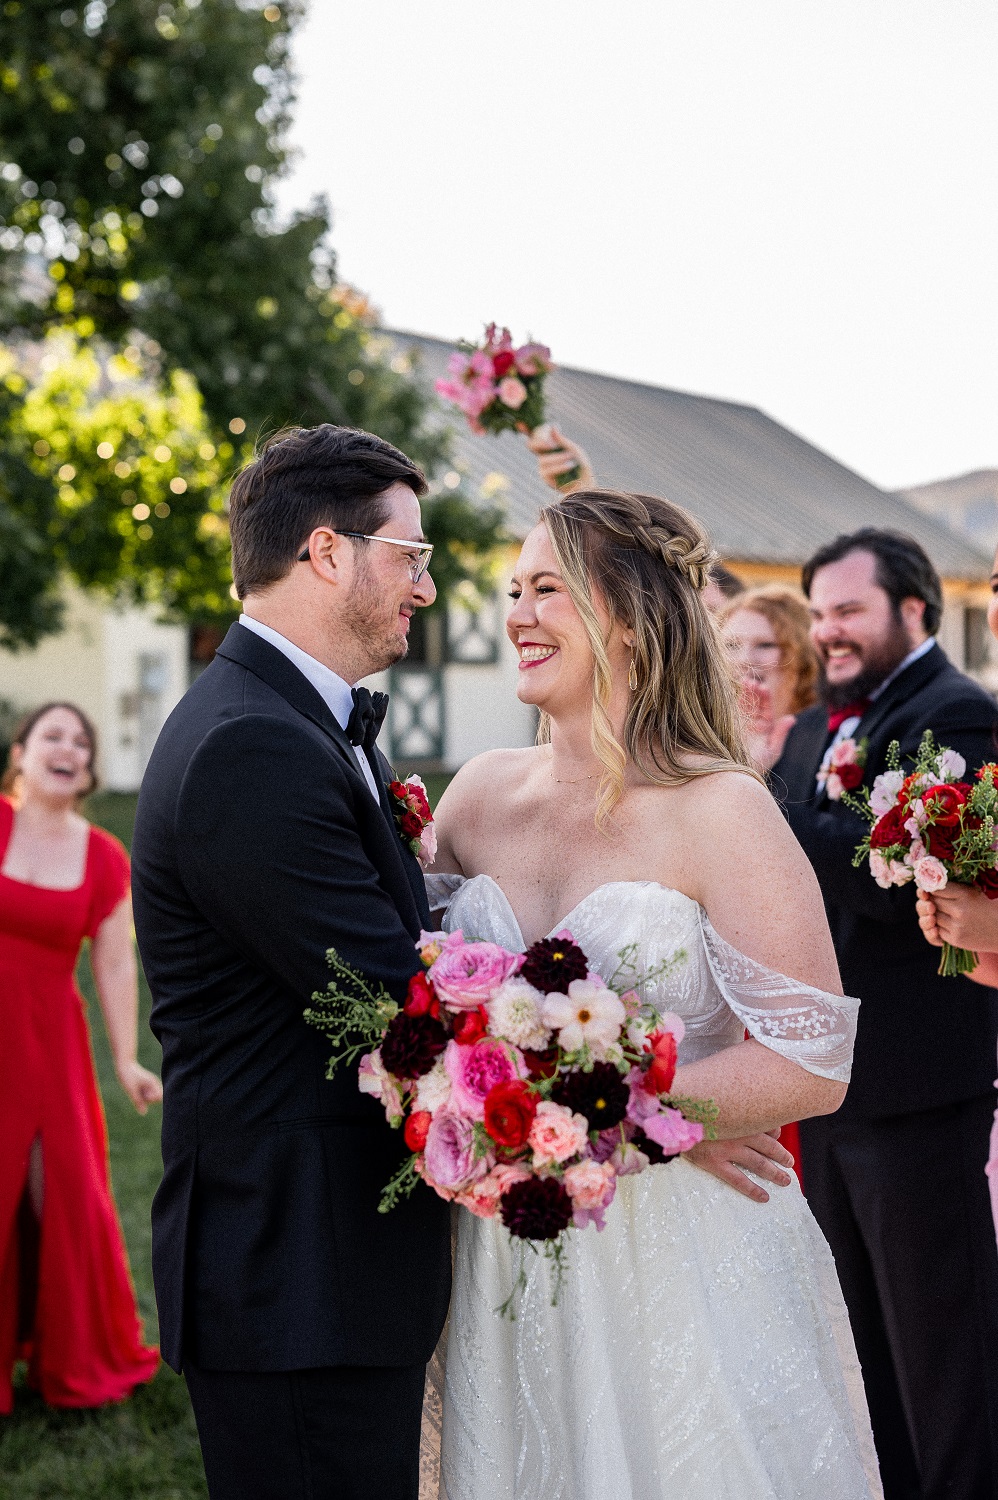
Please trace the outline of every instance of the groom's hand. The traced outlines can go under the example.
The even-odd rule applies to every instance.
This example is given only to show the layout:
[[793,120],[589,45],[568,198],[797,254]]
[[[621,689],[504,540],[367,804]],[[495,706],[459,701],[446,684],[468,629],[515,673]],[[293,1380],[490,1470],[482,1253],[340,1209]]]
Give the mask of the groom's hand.
[[746,1175],[748,1171],[782,1188],[790,1184],[791,1176],[783,1169],[793,1167],[793,1156],[778,1142],[779,1128],[771,1132],[724,1140],[705,1141],[683,1153],[692,1163],[715,1176],[754,1201],[764,1203],[769,1201],[769,1195],[761,1186]]

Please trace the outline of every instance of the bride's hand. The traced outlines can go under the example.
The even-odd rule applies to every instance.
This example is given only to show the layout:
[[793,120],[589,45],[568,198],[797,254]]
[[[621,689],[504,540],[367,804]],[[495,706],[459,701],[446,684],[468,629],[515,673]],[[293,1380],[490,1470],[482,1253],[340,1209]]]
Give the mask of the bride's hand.
[[[581,447],[568,439],[553,424],[543,424],[528,437],[527,447],[538,456],[538,470],[541,478],[545,484],[563,494],[577,488],[591,488],[594,483],[593,471],[587,455]],[[558,485],[558,476],[570,472],[574,467],[580,471],[573,484],[562,487]]]
[[747,1170],[777,1186],[786,1187],[792,1179],[783,1168],[793,1168],[793,1156],[778,1142],[779,1129],[772,1132],[756,1134],[740,1138],[703,1142],[684,1153],[687,1159],[756,1202],[767,1203],[770,1195],[757,1183],[745,1175]]

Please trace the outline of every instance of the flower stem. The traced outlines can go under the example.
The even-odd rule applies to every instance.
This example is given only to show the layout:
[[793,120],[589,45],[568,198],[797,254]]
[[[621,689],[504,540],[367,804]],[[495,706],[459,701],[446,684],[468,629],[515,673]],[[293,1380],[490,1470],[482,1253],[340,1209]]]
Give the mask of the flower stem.
[[972,972],[977,966],[979,961],[978,956],[975,952],[944,943],[942,948],[938,974],[945,977],[954,977]]

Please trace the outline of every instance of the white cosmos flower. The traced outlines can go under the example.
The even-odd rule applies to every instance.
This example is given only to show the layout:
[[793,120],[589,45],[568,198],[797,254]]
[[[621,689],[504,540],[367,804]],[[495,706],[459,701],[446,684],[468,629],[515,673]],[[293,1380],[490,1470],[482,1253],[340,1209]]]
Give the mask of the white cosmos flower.
[[558,1032],[559,1045],[567,1052],[578,1051],[585,1043],[596,1058],[602,1059],[608,1047],[617,1041],[626,1018],[625,1008],[617,994],[605,987],[602,979],[592,977],[570,982],[568,995],[549,994],[544,1001],[543,1018],[547,1025]]

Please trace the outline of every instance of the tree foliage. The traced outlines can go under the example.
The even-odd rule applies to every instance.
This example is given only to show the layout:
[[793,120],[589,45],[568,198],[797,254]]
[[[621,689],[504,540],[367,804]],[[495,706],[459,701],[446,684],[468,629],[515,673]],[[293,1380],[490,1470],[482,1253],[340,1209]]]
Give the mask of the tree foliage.
[[365,299],[336,281],[326,205],[320,201],[282,225],[274,212],[274,187],[286,168],[285,134],[294,93],[287,49],[303,0],[257,5],[248,0],[97,0],[73,6],[5,0],[0,68],[0,335],[6,346],[0,377],[0,642],[31,642],[58,625],[57,575],[68,569],[82,583],[204,617],[229,612],[224,486],[257,434],[291,423],[340,422],[375,430],[433,470],[446,454],[447,433],[428,418],[429,397],[389,356]]

